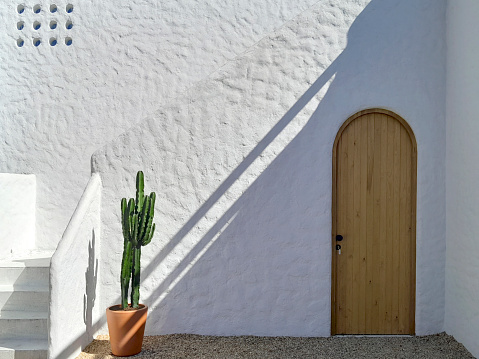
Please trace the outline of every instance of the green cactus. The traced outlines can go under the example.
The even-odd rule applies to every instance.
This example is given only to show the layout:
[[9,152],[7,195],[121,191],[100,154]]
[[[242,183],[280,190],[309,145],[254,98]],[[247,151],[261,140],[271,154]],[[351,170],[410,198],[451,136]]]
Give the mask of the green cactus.
[[136,200],[131,197],[127,203],[126,197],[121,200],[122,228],[124,240],[124,246],[121,269],[121,306],[125,311],[128,307],[128,293],[131,280],[131,305],[134,309],[139,307],[140,267],[141,247],[150,243],[154,233],[155,225],[153,222],[156,194],[152,191],[149,196],[144,196],[144,176],[142,171],[138,171],[136,179]]

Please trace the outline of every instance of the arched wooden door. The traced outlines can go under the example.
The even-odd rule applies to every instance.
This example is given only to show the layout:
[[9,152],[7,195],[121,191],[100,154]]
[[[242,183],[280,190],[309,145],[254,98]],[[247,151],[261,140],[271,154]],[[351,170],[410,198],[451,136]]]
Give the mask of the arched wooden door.
[[380,109],[370,109],[359,112],[347,120],[339,130],[333,147],[332,266],[332,334],[415,334],[415,256],[416,212],[416,176],[417,148],[413,132],[404,120],[392,112]]

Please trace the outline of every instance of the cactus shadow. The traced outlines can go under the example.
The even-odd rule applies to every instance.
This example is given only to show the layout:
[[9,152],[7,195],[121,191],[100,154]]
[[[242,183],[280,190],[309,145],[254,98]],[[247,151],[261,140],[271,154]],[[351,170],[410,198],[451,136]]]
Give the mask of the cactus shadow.
[[93,335],[95,331],[93,321],[93,310],[95,305],[96,297],[96,290],[98,279],[98,259],[95,252],[96,246],[96,238],[95,231],[96,230],[92,229],[92,238],[88,245],[88,265],[85,274],[86,285],[84,297],[83,319],[88,336],[88,340],[93,340]]

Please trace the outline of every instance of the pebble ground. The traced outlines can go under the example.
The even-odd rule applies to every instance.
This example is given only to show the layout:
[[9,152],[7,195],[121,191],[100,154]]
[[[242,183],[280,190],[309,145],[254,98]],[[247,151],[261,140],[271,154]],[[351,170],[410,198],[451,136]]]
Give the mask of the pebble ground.
[[[145,337],[142,352],[134,357],[139,359],[162,358],[255,358],[310,358],[325,359],[396,358],[440,359],[445,358],[455,359],[474,358],[467,350],[450,335],[443,333],[435,335],[418,337],[340,337],[316,338],[280,337],[265,337],[247,336],[227,337],[180,334]],[[76,359],[99,359],[116,358],[111,354],[108,336],[98,336]]]

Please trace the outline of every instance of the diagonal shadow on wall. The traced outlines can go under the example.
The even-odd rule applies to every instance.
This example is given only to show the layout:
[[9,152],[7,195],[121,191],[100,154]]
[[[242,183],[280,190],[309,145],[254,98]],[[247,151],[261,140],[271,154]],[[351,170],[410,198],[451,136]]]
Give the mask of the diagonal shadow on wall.
[[[172,252],[282,132],[330,80],[329,89],[306,124],[234,203],[224,212],[161,282],[148,284],[152,289],[144,301],[153,308],[148,324],[150,333],[185,332],[211,334],[329,335],[330,249],[330,195],[332,143],[337,130],[345,119],[355,112],[371,106],[395,109],[410,101],[422,100],[426,109],[430,105],[424,93],[433,93],[438,81],[436,74],[443,65],[431,63],[431,58],[441,55],[441,44],[437,42],[436,34],[441,31],[445,7],[431,0],[419,3],[414,1],[372,0],[356,19],[348,31],[348,44],[344,50],[261,140],[149,263],[142,272],[143,283],[148,281]],[[420,73],[421,81],[415,81]]]
[[[210,334],[303,335],[329,335],[330,295],[330,204],[331,158],[333,139],[342,122],[355,112],[368,107],[407,108],[407,103],[421,101],[425,113],[431,110],[435,92],[443,83],[437,73],[444,70],[441,35],[444,30],[445,2],[405,0],[372,0],[354,21],[347,34],[347,46],[267,133],[150,261],[142,273],[142,283],[149,287],[142,299],[151,308],[147,334],[182,332]],[[267,167],[218,218],[167,276],[155,283],[155,278],[168,257],[238,180],[298,116],[329,83],[329,88],[310,118],[293,139],[284,146]],[[153,165],[143,157],[132,165],[128,154],[120,153],[103,168],[104,158],[111,154],[103,150],[93,156],[92,167],[94,171],[103,172],[106,186],[114,187],[118,172],[126,169],[133,174],[139,166]],[[89,312],[94,302],[88,287],[86,321],[92,329],[104,326],[104,318],[92,324]],[[74,352],[78,341],[65,345],[62,357]],[[96,276],[96,267],[90,262],[86,275]],[[108,301],[119,302],[119,296],[107,293]],[[127,133],[117,141],[129,141]],[[103,203],[114,199],[104,195]],[[111,143],[112,153],[117,151],[116,145]],[[441,280],[441,275],[434,275],[434,280]]]
[[[398,96],[409,102],[416,98],[415,78],[424,70],[426,77],[434,72],[428,71],[423,40],[411,40],[420,32],[433,37],[434,31],[424,26],[425,5],[412,2],[372,1],[359,16],[348,31],[348,46],[332,63],[202,205],[143,271],[143,278],[148,278],[226,192],[295,118],[306,105],[332,80],[327,92],[309,121],[297,135],[206,233],[166,278],[158,284],[145,301],[157,309],[150,320],[149,326],[153,332],[170,332],[174,327],[189,332],[209,334],[304,335],[328,335],[322,328],[329,331],[330,279],[330,189],[332,145],[337,128],[354,112],[373,106],[392,108],[399,105]],[[439,17],[444,8],[439,7],[433,15]],[[433,92],[434,85],[422,83],[418,87],[430,87]],[[332,114],[339,113],[345,116],[332,118]]]

